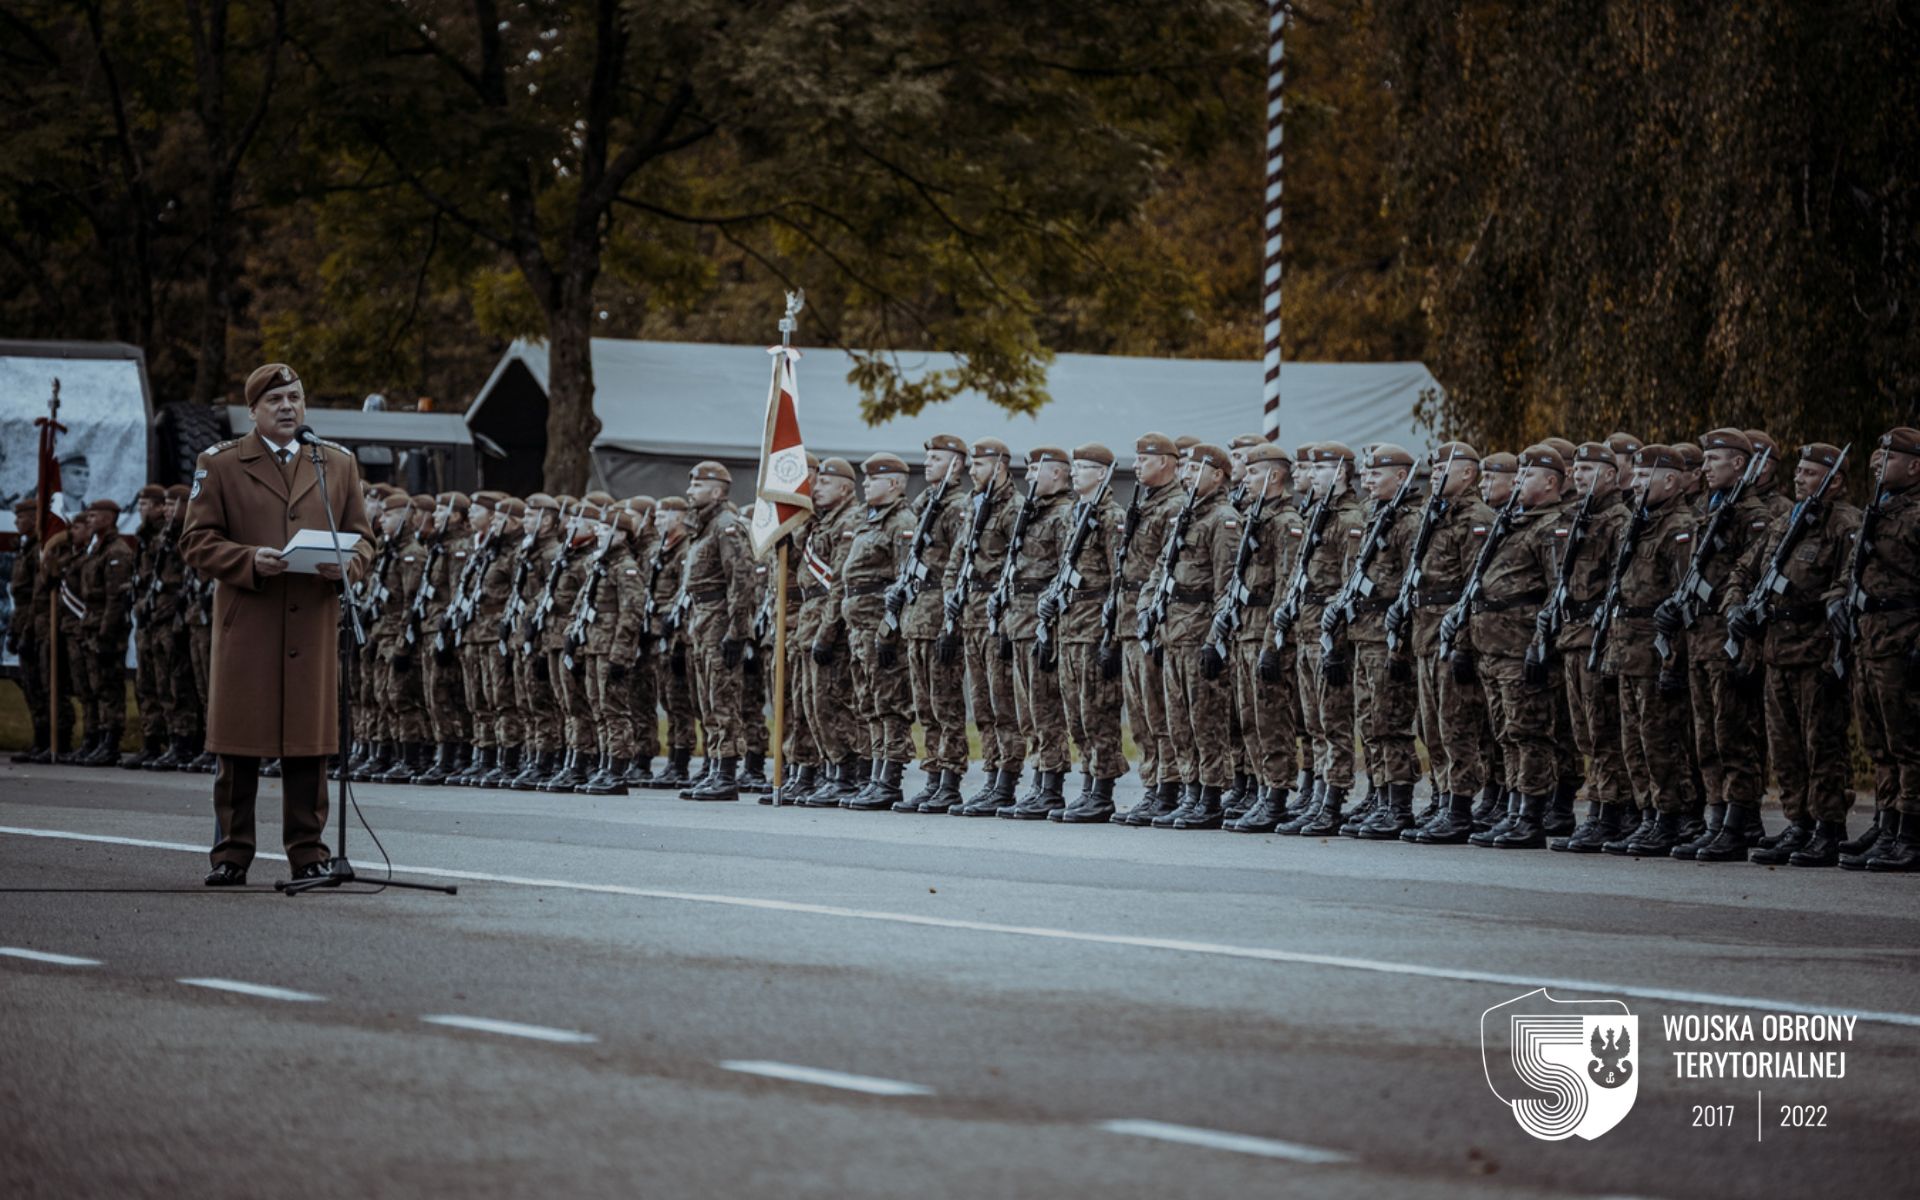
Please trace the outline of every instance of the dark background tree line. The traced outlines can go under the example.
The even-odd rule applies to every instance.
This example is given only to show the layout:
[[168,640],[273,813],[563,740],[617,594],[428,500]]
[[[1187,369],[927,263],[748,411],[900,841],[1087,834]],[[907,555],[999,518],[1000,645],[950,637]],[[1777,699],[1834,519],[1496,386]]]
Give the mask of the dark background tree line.
[[[511,337],[546,336],[554,365],[548,483],[579,487],[593,420],[590,337],[749,341],[768,337],[783,287],[807,287],[806,340],[874,351],[856,369],[874,419],[975,387],[1014,411],[1045,403],[1045,362],[1054,351],[1257,358],[1265,8],[1242,0],[1125,0],[1099,5],[980,0],[0,0],[0,336],[119,339],[144,346],[161,400],[219,401],[261,356],[295,360],[322,397],[350,402],[371,391],[461,408]],[[1286,355],[1291,359],[1425,359],[1449,390],[1435,427],[1507,447],[1551,431],[1682,436],[1725,421],[1764,424],[1784,437],[1863,437],[1906,411],[1920,390],[1914,317],[1917,33],[1909,7],[1890,0],[1668,4],[1555,0],[1300,0],[1288,39]],[[891,349],[956,350],[964,367],[928,381],[900,378]]]

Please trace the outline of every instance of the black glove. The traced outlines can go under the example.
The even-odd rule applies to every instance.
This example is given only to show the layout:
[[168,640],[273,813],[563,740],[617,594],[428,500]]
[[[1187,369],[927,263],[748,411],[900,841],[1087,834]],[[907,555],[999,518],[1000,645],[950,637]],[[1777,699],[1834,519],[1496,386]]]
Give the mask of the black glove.
[[1464,616],[1458,608],[1451,608],[1443,615],[1439,628],[1439,636],[1442,641],[1450,644],[1456,640],[1464,623]]
[[1109,643],[1100,648],[1098,662],[1100,673],[1103,680],[1112,681],[1121,677],[1123,662],[1123,655],[1119,646]]
[[10,630],[6,635],[5,643],[8,653],[19,656],[21,648],[21,638],[19,632]]
[[1405,628],[1411,616],[1411,611],[1404,601],[1397,599],[1386,610],[1384,621],[1385,628],[1392,630],[1400,630]]
[[898,652],[899,646],[898,642],[892,639],[884,638],[878,640],[876,654],[876,660],[879,667],[884,670],[891,670],[897,666],[899,656]]
[[1000,660],[1004,662],[1011,662],[1013,657],[1013,643],[1011,638],[1005,634],[1001,634],[998,641],[997,650]]
[[833,662],[835,654],[835,644],[829,640],[821,639],[812,643],[809,653],[813,662],[820,666],[829,666]]
[[1326,685],[1332,687],[1347,687],[1351,682],[1350,662],[1345,654],[1339,654],[1322,659],[1322,677]]
[[1836,597],[1827,603],[1827,621],[1830,632],[1837,642],[1844,643],[1851,641],[1851,622],[1847,602],[1844,597]]
[[943,616],[945,620],[957,626],[961,622],[963,615],[962,607],[958,590],[952,590],[944,594],[943,601]]
[[1451,675],[1454,682],[1460,684],[1471,684],[1478,681],[1477,667],[1473,653],[1465,650],[1457,650],[1451,660]]
[[616,686],[623,684],[629,676],[629,668],[625,663],[615,662],[609,665],[607,676],[608,684]]
[[1276,648],[1270,646],[1262,649],[1257,662],[1257,676],[1262,683],[1275,684],[1282,681],[1284,669],[1284,660],[1281,652]]
[[1551,607],[1543,607],[1536,615],[1534,622],[1535,638],[1544,646],[1551,647],[1554,634],[1553,625],[1553,613]]
[[1058,595],[1049,589],[1039,597],[1036,606],[1036,612],[1039,618],[1044,621],[1055,621],[1060,614],[1061,608]]
[[720,646],[723,665],[729,669],[737,668],[741,663],[743,651],[743,642],[738,639],[728,637],[722,639]]
[[1388,665],[1388,677],[1391,682],[1403,683],[1411,681],[1414,677],[1413,665],[1411,659],[1403,655],[1394,655],[1389,658]]
[[1743,642],[1750,642],[1758,640],[1764,632],[1759,613],[1749,605],[1741,604],[1728,611],[1726,619],[1730,635]]
[[907,595],[905,589],[896,584],[887,587],[883,595],[883,603],[885,612],[889,615],[897,618],[907,605]]
[[1218,680],[1224,672],[1225,660],[1214,646],[1206,645],[1200,652],[1198,663],[1201,677],[1205,680],[1211,681]]
[[669,664],[671,675],[677,679],[684,679],[687,674],[688,665],[685,646],[677,643],[672,650]]
[[412,656],[407,654],[397,654],[391,660],[391,669],[398,674],[404,674],[410,671],[412,667]]
[[1685,695],[1688,690],[1688,683],[1684,669],[1678,667],[1662,668],[1657,677],[1657,690],[1660,695],[1671,698]]
[[1330,635],[1337,634],[1343,622],[1343,613],[1338,607],[1329,606],[1323,610],[1319,624],[1322,632]]
[[943,634],[936,639],[934,651],[936,660],[940,665],[951,666],[960,661],[962,648],[961,640],[957,635]]
[[1031,652],[1035,667],[1040,672],[1046,674],[1052,674],[1057,671],[1058,663],[1058,655],[1051,642],[1044,646],[1036,641]]
[[743,644],[742,661],[743,672],[748,675],[759,675],[762,669],[761,656],[757,643],[750,641]]
[[1544,655],[1537,658],[1530,652],[1523,660],[1523,682],[1530,687],[1545,687],[1550,681],[1550,672],[1547,660]]
[[567,666],[570,675],[577,679],[584,677],[586,661],[584,655],[575,655],[569,654],[563,657],[563,665]]
[[1659,603],[1655,608],[1652,619],[1655,629],[1665,637],[1672,638],[1681,632],[1684,627],[1684,623],[1678,607],[1671,598]]

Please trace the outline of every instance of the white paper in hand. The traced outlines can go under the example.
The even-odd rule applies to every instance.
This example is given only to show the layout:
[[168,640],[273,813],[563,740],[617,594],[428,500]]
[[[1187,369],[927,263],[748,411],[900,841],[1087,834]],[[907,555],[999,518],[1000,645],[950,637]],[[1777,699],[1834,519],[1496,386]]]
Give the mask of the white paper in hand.
[[[337,563],[332,532],[324,529],[304,529],[296,532],[280,554],[290,572],[316,574],[319,563]],[[351,559],[360,538],[357,534],[342,532],[339,536],[339,555]]]

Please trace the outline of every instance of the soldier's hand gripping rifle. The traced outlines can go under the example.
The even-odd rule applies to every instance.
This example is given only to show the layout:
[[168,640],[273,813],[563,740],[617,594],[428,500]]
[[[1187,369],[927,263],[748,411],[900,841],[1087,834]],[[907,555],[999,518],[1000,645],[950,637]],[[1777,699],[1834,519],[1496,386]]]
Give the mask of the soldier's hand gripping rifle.
[[1335,667],[1338,634],[1355,618],[1357,601],[1371,596],[1375,586],[1366,573],[1378,555],[1392,521],[1406,502],[1416,484],[1416,471],[1409,465],[1406,475],[1392,497],[1375,514],[1366,531],[1345,581],[1323,611],[1321,623],[1322,670]]
[[1012,654],[1011,638],[1003,631],[1006,615],[1012,599],[1016,563],[1037,502],[1037,478],[1030,478],[1023,505],[1011,529],[1004,562],[994,588],[988,597],[986,608],[989,634],[997,638],[1002,660],[1010,659]]
[[1159,632],[1166,620],[1176,586],[1174,575],[1180,551],[1198,499],[1198,470],[1188,487],[1183,504],[1169,528],[1166,540],[1163,544],[1159,566],[1159,581],[1144,611],[1140,613],[1136,628],[1136,637],[1141,643],[1144,651],[1159,661],[1164,657],[1164,647],[1159,640]]
[[1260,548],[1258,529],[1267,498],[1264,487],[1254,498],[1252,506],[1245,515],[1231,576],[1225,592],[1216,603],[1204,649],[1206,653],[1202,667],[1202,675],[1216,679],[1230,659],[1230,641],[1242,624],[1242,607],[1252,598],[1245,579],[1254,555]]
[[544,631],[555,600],[558,581],[570,564],[572,553],[571,540],[575,526],[570,522],[565,528],[562,541],[544,579],[541,593],[532,610],[526,617],[526,627],[522,645],[522,655],[530,657],[534,652],[536,642]]
[[1674,655],[1670,634],[1697,626],[1703,607],[1712,602],[1715,589],[1704,577],[1705,567],[1724,546],[1726,526],[1739,502],[1757,479],[1772,450],[1764,446],[1758,453],[1752,455],[1741,477],[1716,506],[1705,528],[1697,537],[1687,568],[1673,594],[1659,606],[1655,614],[1655,647],[1661,659],[1663,670],[1669,669]]
[[419,584],[410,603],[403,631],[405,645],[410,649],[417,644],[427,605],[435,593],[432,583],[433,571],[443,552],[443,543],[437,540],[429,549]]
[[1430,476],[1429,492],[1423,505],[1422,518],[1410,551],[1409,560],[1394,602],[1389,606],[1384,620],[1385,640],[1390,655],[1397,655],[1401,645],[1407,642],[1413,605],[1423,574],[1424,559],[1436,532],[1438,517],[1445,503],[1443,493],[1445,480],[1451,477],[1451,470],[1460,450],[1456,443],[1444,467],[1445,474],[1435,473]]
[[577,656],[584,650],[587,640],[587,627],[597,622],[598,613],[594,600],[595,591],[607,574],[606,555],[611,543],[611,529],[602,537],[580,590],[577,594],[573,612],[563,638],[564,644],[562,664],[566,669],[577,674],[583,661]]
[[1478,591],[1485,571],[1510,528],[1519,504],[1520,489],[1516,486],[1497,514],[1459,596],[1442,618],[1437,646],[1439,660],[1453,661],[1459,633],[1466,623],[1472,601]]
[[932,541],[934,525],[938,519],[942,502],[958,469],[951,465],[947,473],[928,498],[919,518],[907,558],[902,563],[898,577],[887,589],[883,601],[883,633],[878,635],[881,641],[900,631],[900,614],[918,597],[930,573],[926,555]]
[[1312,505],[1306,519],[1306,528],[1298,555],[1284,593],[1271,618],[1271,624],[1274,631],[1271,650],[1277,653],[1286,649],[1294,625],[1304,604],[1309,580],[1308,569],[1311,556],[1324,537],[1325,526],[1333,507],[1333,497],[1330,491]]
[[959,660],[961,648],[959,628],[971,595],[976,560],[986,526],[991,514],[990,488],[983,488],[976,491],[971,500],[972,512],[967,531],[958,556],[959,576],[954,586],[943,595],[943,623],[935,648],[936,658],[944,665],[951,665]]
[[658,613],[657,584],[663,570],[667,546],[666,538],[662,536],[657,540],[649,560],[646,593],[636,644],[635,663],[644,652],[649,643],[655,636],[655,624]]
[[1847,678],[1854,643],[1858,636],[1858,616],[1865,609],[1866,599],[1863,587],[1864,568],[1872,551],[1871,542],[1881,517],[1885,475],[1891,452],[1882,438],[1883,448],[1868,505],[1863,509],[1861,523],[1848,556],[1842,594],[1829,605],[1829,625],[1835,642],[1830,666],[1832,674],[1841,681]]
[[1745,644],[1762,636],[1773,617],[1774,597],[1787,591],[1790,585],[1785,574],[1786,563],[1823,510],[1827,491],[1840,471],[1851,448],[1850,444],[1841,452],[1820,483],[1807,499],[1795,505],[1790,513],[1788,522],[1762,573],[1742,602],[1727,612],[1728,636],[1723,646],[1728,658],[1738,663],[1743,655]]
[[1037,665],[1043,670],[1052,671],[1057,663],[1055,636],[1058,620],[1072,604],[1084,579],[1077,565],[1086,544],[1097,526],[1101,505],[1108,493],[1115,468],[1110,464],[1101,482],[1091,497],[1078,503],[1074,526],[1057,572],[1038,598],[1035,649]]
[[1605,593],[1593,617],[1593,638],[1588,657],[1588,671],[1597,671],[1604,660],[1605,650],[1619,605],[1620,593],[1625,573],[1652,518],[1646,507],[1644,491],[1628,495],[1632,514],[1623,532]]
[[1118,678],[1121,666],[1121,653],[1116,641],[1119,606],[1124,590],[1124,571],[1142,516],[1145,486],[1136,481],[1123,521],[1120,538],[1115,548],[1114,570],[1101,610],[1101,638],[1098,651],[1098,659],[1103,678],[1110,680]]
[[1596,493],[1590,490],[1576,509],[1547,602],[1536,616],[1535,632],[1523,657],[1523,675],[1528,683],[1537,686],[1547,683],[1556,640],[1564,626],[1575,562],[1586,539]]
[[500,654],[504,657],[511,655],[509,644],[514,630],[518,628],[525,612],[524,584],[531,567],[532,549],[537,539],[538,523],[529,523],[523,534],[517,553],[507,601],[498,626]]

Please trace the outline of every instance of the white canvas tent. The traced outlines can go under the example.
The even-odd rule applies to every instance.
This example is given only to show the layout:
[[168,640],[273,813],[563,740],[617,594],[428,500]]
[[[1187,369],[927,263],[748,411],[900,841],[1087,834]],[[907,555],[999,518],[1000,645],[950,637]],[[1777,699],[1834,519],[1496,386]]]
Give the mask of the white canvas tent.
[[34,494],[37,487],[39,431],[33,422],[46,414],[54,380],[61,384],[59,421],[68,430],[56,442],[65,488],[62,498],[71,509],[100,498],[111,498],[123,506],[123,529],[132,529],[134,493],[150,479],[149,428],[153,412],[142,350],[119,343],[31,342],[0,341],[0,505],[9,511],[18,498]]
[[[853,360],[844,351],[804,350],[798,369],[800,423],[809,451],[859,460],[885,449],[917,462],[926,438],[944,430],[970,439],[999,436],[1018,452],[1035,445],[1104,442],[1131,468],[1133,440],[1150,429],[1223,441],[1260,428],[1261,363],[1062,354],[1051,365],[1046,383],[1053,400],[1033,417],[1011,414],[973,392],[873,427],[861,419],[859,390],[846,380]],[[598,416],[604,426],[593,446],[596,478],[616,495],[682,492],[688,467],[704,458],[718,459],[734,469],[735,498],[744,502],[751,492],[770,370],[765,347],[595,339],[592,346]],[[1354,446],[1386,440],[1421,449],[1432,441],[1413,416],[1420,395],[1438,384],[1421,363],[1338,364],[1300,363],[1284,367],[1281,440],[1290,447],[1307,441],[1339,440]],[[545,446],[547,355],[544,344],[521,341],[510,347],[466,413],[471,429],[507,450],[507,458],[482,464],[485,484],[523,493],[538,486],[539,457]],[[907,351],[899,360],[909,375],[950,367],[951,355]]]

